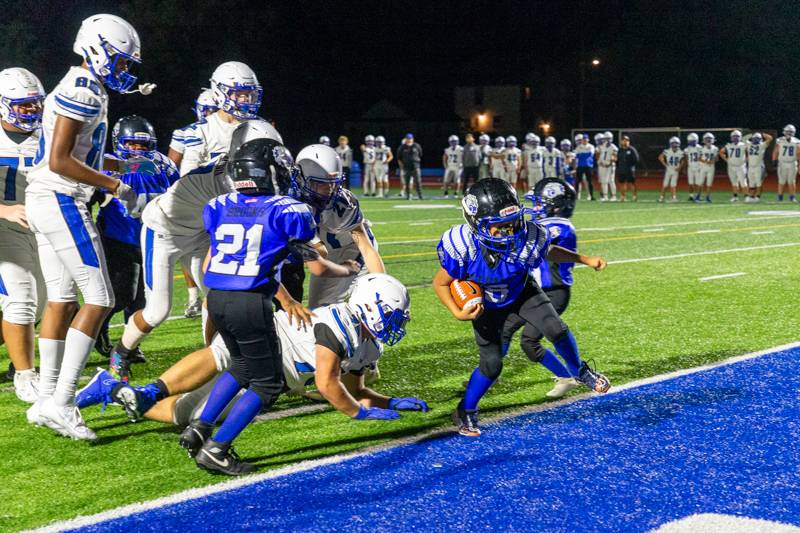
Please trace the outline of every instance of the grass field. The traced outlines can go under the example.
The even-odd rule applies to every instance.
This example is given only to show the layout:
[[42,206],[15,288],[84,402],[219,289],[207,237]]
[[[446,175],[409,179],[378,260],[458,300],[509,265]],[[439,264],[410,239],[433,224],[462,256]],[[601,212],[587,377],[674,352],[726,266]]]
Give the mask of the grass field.
[[[606,256],[611,265],[602,273],[577,268],[571,305],[564,318],[574,331],[584,356],[618,384],[797,340],[798,322],[795,289],[800,281],[800,211],[791,204],[728,204],[726,194],[715,195],[713,204],[655,204],[655,194],[644,193],[638,203],[610,204],[580,202],[573,218],[582,252]],[[355,422],[330,409],[254,424],[236,443],[241,456],[257,463],[262,471],[300,461],[341,453],[446,426],[462,389],[461,384],[478,360],[469,324],[458,322],[440,305],[428,285],[438,265],[434,248],[443,229],[462,220],[455,200],[400,201],[368,199],[361,203],[377,237],[389,272],[411,287],[412,319],[404,342],[388,350],[381,362],[382,379],[374,388],[389,395],[418,395],[434,407],[430,413],[411,413],[394,422]],[[4,456],[0,470],[0,530],[7,531],[33,527],[221,481],[197,469],[178,446],[178,428],[152,422],[128,423],[122,409],[86,409],[83,416],[100,437],[96,444],[70,441],[25,423],[23,406],[5,382],[0,395],[0,440]],[[543,402],[551,381],[545,369],[530,364],[515,344],[507,359],[502,378],[480,403],[483,414],[493,414]],[[134,382],[150,381],[184,355],[201,346],[200,322],[178,318],[165,324],[143,344],[148,365],[134,367]],[[172,315],[181,314],[186,294],[180,279]],[[304,400],[282,398],[277,410],[309,404]],[[89,375],[105,360],[93,353],[84,375]],[[0,365],[7,365],[7,353],[0,347]],[[122,330],[112,329],[115,341]]]

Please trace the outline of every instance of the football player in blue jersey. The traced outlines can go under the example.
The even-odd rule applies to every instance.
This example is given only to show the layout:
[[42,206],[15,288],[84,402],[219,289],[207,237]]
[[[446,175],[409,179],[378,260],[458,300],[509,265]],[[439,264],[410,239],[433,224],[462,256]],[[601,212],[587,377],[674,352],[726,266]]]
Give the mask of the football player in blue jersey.
[[[585,256],[552,244],[549,232],[541,225],[525,218],[526,214],[515,191],[508,183],[498,179],[485,179],[472,186],[462,201],[463,214],[467,223],[454,226],[444,233],[437,247],[441,267],[434,277],[433,287],[440,300],[457,319],[472,321],[475,339],[479,349],[480,362],[471,375],[466,391],[452,417],[461,435],[475,437],[481,435],[478,423],[478,402],[500,375],[507,350],[502,335],[507,323],[518,316],[541,332],[554,346],[578,380],[596,392],[605,393],[610,387],[609,380],[582,361],[575,338],[560,317],[547,296],[535,282],[531,273],[545,259],[558,263],[581,263],[597,270],[605,269],[606,263],[602,257]],[[454,280],[471,280],[482,286],[484,303],[465,309],[459,308],[449,290]]]
[[[106,194],[98,190],[92,199],[100,202],[102,206],[97,215],[97,223],[106,257],[112,286],[115,296],[115,304],[102,326],[95,344],[96,350],[108,357],[112,348],[107,327],[113,315],[124,309],[126,321],[132,313],[143,308],[145,302],[142,275],[142,258],[140,242],[142,223],[139,218],[132,218],[119,199],[113,198],[108,203]],[[134,190],[139,200],[138,205],[139,212],[151,200],[164,193],[179,177],[178,169],[172,161],[157,151],[157,138],[152,124],[143,117],[132,115],[118,119],[112,130],[113,154],[107,154],[104,164],[105,169],[122,173],[120,179]],[[138,347],[129,354],[128,362],[145,362],[141,352]]]
[[[286,151],[278,142],[270,139],[257,139],[242,144],[231,157],[226,172],[236,191],[213,199],[204,208],[203,221],[210,238],[210,248],[205,263],[204,283],[210,288],[207,298],[209,316],[231,354],[231,366],[216,382],[198,422],[187,427],[181,441],[198,433],[204,436],[204,443],[194,459],[199,468],[229,475],[240,475],[253,471],[254,465],[243,462],[231,449],[231,443],[262,409],[270,408],[283,389],[282,358],[274,323],[272,301],[279,284],[278,270],[290,254],[301,257],[313,274],[324,276],[343,277],[359,272],[361,266],[351,260],[338,265],[323,259],[310,243],[315,238],[315,223],[310,208],[297,200],[276,194],[275,168],[285,157],[278,152]],[[211,433],[220,414],[241,389],[246,389],[212,438]]]

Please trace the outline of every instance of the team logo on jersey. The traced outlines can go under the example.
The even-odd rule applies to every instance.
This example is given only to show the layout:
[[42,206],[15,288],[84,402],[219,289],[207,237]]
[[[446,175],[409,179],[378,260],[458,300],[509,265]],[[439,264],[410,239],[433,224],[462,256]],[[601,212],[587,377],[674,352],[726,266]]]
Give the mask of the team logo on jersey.
[[477,214],[478,210],[478,203],[477,199],[474,195],[470,194],[465,196],[462,200],[462,205],[465,211],[468,215],[473,216]]

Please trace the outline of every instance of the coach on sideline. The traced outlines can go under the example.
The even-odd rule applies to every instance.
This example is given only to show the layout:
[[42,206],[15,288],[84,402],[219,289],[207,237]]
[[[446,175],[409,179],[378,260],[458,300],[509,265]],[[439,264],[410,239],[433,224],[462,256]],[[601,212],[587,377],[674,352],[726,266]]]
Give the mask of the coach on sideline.
[[414,137],[412,133],[407,133],[397,152],[397,158],[405,185],[406,199],[411,199],[411,180],[415,182],[416,191],[418,199],[422,200],[421,185],[421,166],[422,150],[421,145],[414,141]]
[[640,159],[638,152],[635,147],[631,145],[629,136],[623,135],[621,142],[621,146],[618,153],[617,168],[618,177],[622,187],[621,202],[626,200],[628,185],[630,182],[632,189],[632,200],[637,202],[637,191],[635,181],[635,168]]
[[478,181],[479,177],[479,167],[481,159],[481,149],[474,141],[474,136],[469,132],[465,137],[466,142],[463,148],[463,155],[462,188],[462,196],[466,195],[466,191],[470,184],[470,180],[474,183]]

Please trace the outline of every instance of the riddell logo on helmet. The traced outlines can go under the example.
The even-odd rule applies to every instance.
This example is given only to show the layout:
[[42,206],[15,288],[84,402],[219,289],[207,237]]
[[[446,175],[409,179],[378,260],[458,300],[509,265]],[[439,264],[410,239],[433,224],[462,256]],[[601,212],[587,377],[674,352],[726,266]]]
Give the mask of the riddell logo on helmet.
[[251,180],[241,180],[243,181],[238,181],[234,182],[235,189],[236,188],[257,188],[257,186],[255,182]]
[[500,210],[499,214],[502,216],[506,216],[518,213],[520,210],[519,206],[510,206]]

